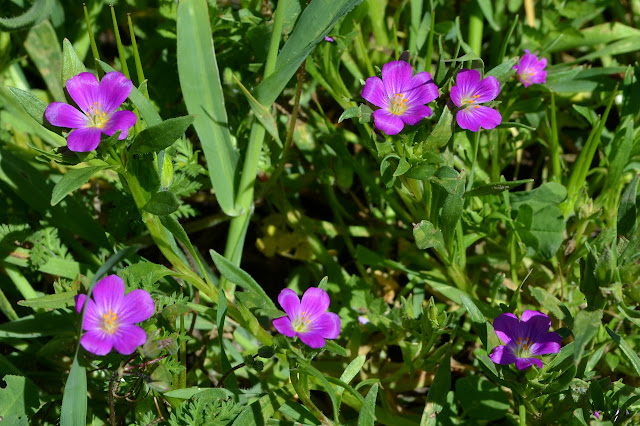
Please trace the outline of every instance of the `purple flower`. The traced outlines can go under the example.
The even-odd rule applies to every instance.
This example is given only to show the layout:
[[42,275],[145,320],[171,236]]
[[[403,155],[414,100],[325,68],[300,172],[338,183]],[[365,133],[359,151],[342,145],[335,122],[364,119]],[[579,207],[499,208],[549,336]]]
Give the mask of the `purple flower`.
[[543,58],[539,60],[536,55],[530,53],[529,50],[525,49],[525,55],[523,55],[518,64],[513,67],[513,69],[517,70],[518,75],[525,87],[527,87],[533,84],[544,83],[546,82],[546,76],[547,72],[543,69],[547,66],[547,59]]
[[89,299],[83,294],[76,296],[76,309],[80,314],[86,300],[87,304],[82,327],[86,331],[80,341],[81,345],[88,351],[97,355],[106,355],[115,347],[116,351],[124,355],[129,355],[134,352],[136,347],[144,344],[147,339],[145,331],[140,327],[134,324],[145,320],[151,317],[155,309],[154,303],[149,293],[143,290],[133,290],[125,296],[125,288],[123,280],[115,275],[109,275],[98,282],[93,289],[93,299]]
[[302,342],[313,348],[320,348],[325,346],[325,339],[334,339],[338,337],[341,323],[338,315],[331,312],[326,312],[330,303],[330,298],[324,290],[311,286],[304,294],[301,301],[295,292],[290,289],[283,289],[278,297],[278,301],[288,316],[273,320],[273,324],[278,332],[289,337],[299,336]]
[[456,85],[451,88],[450,96],[452,101],[459,109],[456,114],[456,120],[460,127],[477,133],[481,127],[487,129],[492,129],[501,123],[502,119],[500,113],[493,109],[479,104],[494,100],[500,92],[500,86],[498,81],[495,77],[491,76],[481,79],[479,70],[461,70],[456,77]]
[[329,36],[325,36],[324,39],[325,41],[330,42],[334,42],[334,39],[333,38]]
[[425,105],[439,96],[438,89],[428,72],[421,72],[412,77],[412,70],[410,64],[404,61],[393,61],[384,65],[382,69],[382,79],[375,76],[367,79],[362,92],[362,97],[374,105],[380,108],[373,113],[375,127],[383,131],[388,135],[394,135],[400,132],[405,124],[414,125],[424,118],[432,114],[432,109]]
[[595,416],[597,420],[600,420],[600,412],[598,411],[594,411],[594,416]]
[[537,311],[527,310],[522,315],[521,321],[512,313],[503,313],[494,320],[493,326],[497,335],[505,345],[495,347],[490,356],[493,362],[505,365],[515,363],[518,370],[524,370],[534,364],[540,368],[544,367],[542,361],[534,356],[560,352],[562,338],[555,332],[548,332],[552,322],[549,317]]
[[83,72],[68,80],[66,84],[68,93],[78,106],[80,111],[69,104],[54,102],[49,105],[45,112],[46,119],[55,126],[75,129],[68,136],[67,140],[69,150],[77,152],[86,152],[94,150],[99,145],[102,132],[110,137],[120,129],[119,141],[125,139],[130,128],[136,123],[137,117],[132,111],[116,111],[127,98],[132,88],[132,82],[119,72],[108,72],[99,84],[94,74]]

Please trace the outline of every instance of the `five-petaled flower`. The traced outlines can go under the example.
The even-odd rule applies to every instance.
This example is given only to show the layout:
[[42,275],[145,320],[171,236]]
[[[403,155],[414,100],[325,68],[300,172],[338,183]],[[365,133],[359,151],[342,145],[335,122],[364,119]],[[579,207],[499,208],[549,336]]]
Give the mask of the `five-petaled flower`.
[[459,108],[456,114],[456,120],[460,127],[477,133],[481,127],[487,129],[493,129],[501,123],[502,118],[499,112],[493,109],[479,104],[494,100],[500,92],[500,86],[498,81],[495,77],[491,76],[481,79],[480,71],[474,70],[461,70],[456,76],[456,85],[451,88],[450,96],[454,104]]
[[147,339],[145,330],[134,324],[148,319],[153,315],[155,308],[154,302],[148,292],[139,289],[131,291],[125,296],[125,288],[123,280],[116,275],[109,275],[98,282],[93,289],[92,299],[83,294],[76,296],[76,309],[80,314],[85,303],[87,303],[82,328],[86,331],[79,342],[88,351],[97,355],[106,355],[114,348],[123,355],[129,355],[134,352],[135,348],[145,343]]
[[291,337],[298,336],[306,344],[312,348],[320,348],[325,346],[325,339],[334,339],[338,337],[341,323],[338,315],[331,312],[326,312],[329,307],[330,299],[326,291],[316,287],[312,287],[305,291],[301,301],[296,293],[290,289],[283,289],[278,297],[278,301],[284,310],[287,316],[273,320],[273,324],[277,331],[286,336]]
[[367,79],[362,92],[362,97],[374,105],[380,108],[373,113],[375,127],[383,131],[388,135],[394,135],[400,132],[405,124],[414,125],[424,118],[432,115],[432,110],[426,104],[434,100],[439,96],[438,89],[428,72],[421,72],[412,77],[412,70],[410,64],[404,61],[392,61],[384,65],[382,69],[382,79],[375,76]]
[[54,126],[69,128],[73,129],[68,136],[67,141],[69,150],[77,152],[86,152],[94,150],[99,145],[102,132],[110,137],[120,129],[119,141],[125,139],[130,128],[136,123],[137,117],[132,111],[116,111],[128,97],[132,88],[132,82],[119,72],[108,72],[99,84],[94,74],[83,72],[68,80],[66,84],[68,93],[78,106],[81,111],[68,104],[59,102],[53,102],[46,108],[45,117]]
[[547,59],[543,58],[539,60],[536,55],[531,54],[529,50],[525,49],[525,55],[523,55],[518,64],[513,66],[513,69],[517,70],[517,73],[524,86],[527,87],[533,84],[545,83],[547,73],[544,69],[547,64]]
[[534,356],[556,353],[560,352],[562,337],[557,333],[548,331],[552,323],[548,316],[537,311],[527,310],[522,315],[520,322],[514,314],[508,313],[502,314],[495,319],[493,324],[496,334],[505,345],[495,347],[490,356],[493,362],[505,365],[515,363],[518,370],[524,370],[534,364],[540,368],[544,367],[542,361]]

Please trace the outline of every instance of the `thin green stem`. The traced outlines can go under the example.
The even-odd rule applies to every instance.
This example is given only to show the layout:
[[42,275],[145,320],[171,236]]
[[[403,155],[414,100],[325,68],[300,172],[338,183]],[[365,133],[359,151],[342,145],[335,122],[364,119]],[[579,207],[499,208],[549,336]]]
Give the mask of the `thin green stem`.
[[524,404],[524,403],[521,402],[519,405],[519,425],[522,426],[526,426],[526,408]]
[[554,182],[561,182],[561,174],[562,172],[560,158],[560,151],[557,126],[555,96],[553,91],[551,91],[551,103],[550,120],[551,124],[550,135],[550,152],[552,164],[552,174]]
[[431,74],[431,69],[433,50],[433,46],[435,30],[435,8],[433,4],[433,0],[429,0],[429,4],[431,17],[431,23],[427,41],[427,49],[425,61],[425,70]]
[[87,29],[90,41],[90,43],[96,71],[100,80],[104,74],[104,72],[97,62],[100,60],[100,56],[97,47],[92,29],[91,23],[87,8],[85,3],[83,3],[83,7],[85,19],[87,25]]
[[[239,265],[242,254],[246,233],[253,210],[254,187],[261,153],[265,135],[265,128],[255,120],[252,126],[236,200],[238,206],[243,210],[242,214],[231,219],[224,255],[235,265]],[[264,71],[264,79],[274,72],[285,14],[288,7],[289,0],[280,0],[275,13],[273,30]],[[229,283],[223,278],[219,285],[231,295],[235,289],[235,284]]]
[[119,56],[121,62],[121,66],[123,73],[129,80],[131,79],[129,71],[127,66],[125,52],[121,40],[117,21],[113,5],[110,5],[115,37]]
[[[138,86],[145,80],[145,78],[142,66],[138,49],[134,30],[130,14],[127,14],[127,17],[130,34],[131,39],[134,58],[138,80]],[[148,95],[145,93],[147,96],[148,99]]]
[[472,189],[474,181],[475,173],[477,162],[477,156],[479,148],[480,138],[480,132],[476,132],[474,137],[473,156],[473,160],[471,168],[469,175],[469,180],[467,186],[466,191],[470,191]]

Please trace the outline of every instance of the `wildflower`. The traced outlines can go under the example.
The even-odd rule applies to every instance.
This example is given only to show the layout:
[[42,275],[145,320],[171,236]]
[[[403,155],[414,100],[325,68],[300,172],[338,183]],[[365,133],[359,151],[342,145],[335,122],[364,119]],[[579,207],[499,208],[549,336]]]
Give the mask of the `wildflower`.
[[450,96],[452,101],[459,109],[456,115],[456,120],[460,127],[477,133],[481,127],[488,129],[492,129],[501,123],[502,118],[499,112],[491,108],[479,104],[494,100],[498,95],[500,91],[499,82],[495,77],[491,76],[481,79],[479,70],[461,70],[456,77],[456,85],[451,88]]
[[278,301],[288,316],[273,320],[273,324],[277,331],[289,337],[299,336],[302,342],[313,348],[320,348],[325,346],[325,339],[334,339],[338,337],[341,323],[338,315],[331,312],[326,312],[330,303],[330,298],[323,289],[312,287],[305,291],[301,301],[295,292],[290,289],[282,290],[278,297]]
[[361,315],[357,318],[360,324],[365,325],[369,323],[370,321],[367,316]]
[[124,296],[125,287],[123,280],[115,275],[109,275],[98,282],[93,289],[93,299],[89,299],[83,294],[76,296],[76,310],[81,313],[86,300],[87,304],[82,328],[87,331],[80,340],[81,345],[88,351],[97,355],[107,355],[114,347],[120,354],[127,355],[132,354],[136,347],[144,344],[147,339],[145,331],[140,327],[134,324],[145,320],[151,317],[155,308],[154,303],[149,293],[143,290],[134,290]]
[[599,419],[600,421],[601,416],[600,418],[600,412],[598,411],[594,411],[594,415],[598,421]]
[[547,59],[543,58],[539,60],[536,55],[530,53],[529,50],[525,49],[525,53],[522,57],[517,65],[513,66],[513,69],[517,70],[517,73],[524,86],[527,87],[533,84],[544,83],[546,82],[546,76],[547,72],[543,69],[547,66]]
[[324,39],[325,41],[330,42],[334,42],[334,39],[333,38],[329,36],[325,36]]
[[540,368],[544,367],[542,361],[534,356],[555,353],[559,353],[562,339],[556,332],[548,332],[552,322],[549,317],[537,311],[527,310],[522,315],[521,321],[512,313],[503,313],[494,320],[493,326],[497,335],[505,345],[495,347],[490,356],[493,362],[504,365],[515,363],[518,370],[524,370],[534,364]]
[[438,89],[428,72],[421,72],[412,77],[412,72],[410,64],[404,61],[393,61],[384,65],[382,69],[382,79],[375,76],[367,79],[362,92],[362,97],[374,105],[380,108],[373,113],[375,127],[383,131],[388,135],[394,135],[400,132],[405,124],[414,125],[424,118],[432,115],[432,110],[426,104],[434,100],[439,96]]
[[68,148],[72,151],[81,152],[93,151],[99,145],[102,132],[110,137],[120,129],[119,140],[125,139],[130,128],[136,123],[137,117],[132,111],[116,111],[127,98],[132,88],[132,82],[119,72],[108,72],[99,84],[94,74],[83,72],[68,80],[66,84],[68,93],[78,106],[80,111],[69,104],[58,102],[53,102],[46,108],[45,116],[52,125],[74,129],[67,137]]

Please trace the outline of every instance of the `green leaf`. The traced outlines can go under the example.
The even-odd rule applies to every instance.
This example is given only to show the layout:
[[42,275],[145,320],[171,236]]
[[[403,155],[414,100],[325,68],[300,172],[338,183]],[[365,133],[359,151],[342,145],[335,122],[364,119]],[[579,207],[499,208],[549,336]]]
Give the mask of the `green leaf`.
[[21,15],[16,17],[8,18],[0,18],[0,31],[14,31],[27,28],[48,17],[54,7],[55,1],[53,0],[35,0],[31,8]]
[[574,336],[574,362],[579,364],[586,347],[597,333],[599,327],[600,327],[603,315],[603,309],[590,311],[580,310],[576,315],[572,329]]
[[61,411],[60,426],[86,426],[87,401],[87,389],[86,368],[79,365],[77,354],[76,352],[64,390]]
[[201,392],[208,392],[217,397],[221,399],[226,399],[234,396],[233,392],[229,391],[228,389],[222,388],[211,388],[191,387],[189,388],[177,389],[169,391],[164,393],[164,397],[165,396],[173,398],[185,399],[189,399]]
[[363,1],[361,0],[313,0],[303,11],[293,32],[289,37],[278,55],[274,72],[259,85],[254,92],[256,98],[262,105],[270,106],[277,98],[303,62],[312,51],[315,46],[327,36],[335,24],[352,9]]
[[160,191],[152,195],[150,199],[143,207],[144,210],[155,215],[161,216],[170,214],[178,210],[180,203],[176,195],[170,191]]
[[283,146],[279,136],[276,122],[272,114],[266,107],[259,103],[240,81],[233,75],[234,79],[247,99],[254,113],[260,122],[274,139],[278,142],[279,146]]
[[325,343],[325,350],[339,355],[345,357],[349,355],[348,351],[344,348],[340,346],[336,343],[335,342],[330,340],[326,340]]
[[640,359],[638,355],[634,349],[627,342],[614,332],[607,327],[606,328],[607,332],[614,341],[618,344],[620,348],[629,360],[631,364],[635,370],[637,375],[640,376]]
[[357,117],[361,117],[361,113],[360,106],[355,106],[357,107],[352,107],[344,111],[341,115],[338,120],[338,123],[340,123],[346,119]]
[[146,154],[160,151],[170,146],[185,133],[186,129],[194,122],[194,116],[186,116],[168,119],[159,124],[150,127],[140,132],[133,141],[129,151],[134,154]]
[[488,337],[487,322],[484,316],[480,310],[476,306],[472,299],[464,294],[460,294],[460,299],[462,303],[468,312],[470,316],[476,327],[479,336],[484,346],[488,351]]
[[453,116],[451,112],[448,108],[444,108],[436,125],[431,133],[425,141],[423,149],[424,151],[443,147],[448,143],[452,136],[453,132],[452,122],[453,120]]
[[361,410],[358,419],[357,426],[373,426],[375,423],[375,416],[371,415],[375,412],[375,404],[378,392],[379,387],[379,383],[374,383],[370,389],[365,399],[367,410]]
[[8,425],[30,425],[29,419],[38,411],[40,404],[38,394],[38,389],[30,380],[25,377],[12,375],[6,375],[2,378],[6,383],[6,387],[0,387],[0,420]]
[[429,180],[435,173],[437,169],[436,165],[428,163],[421,163],[423,164],[414,165],[404,174],[406,177],[421,180]]
[[446,398],[451,386],[451,367],[450,362],[452,347],[449,345],[446,353],[440,363],[437,370],[432,384],[427,395],[427,400],[419,426],[435,426],[437,414],[441,412],[446,403]]
[[292,397],[293,391],[292,385],[289,384],[284,387],[275,390],[253,402],[245,408],[241,412],[231,425],[234,426],[247,426],[264,425],[287,400]]
[[62,176],[62,177],[54,187],[51,196],[51,205],[54,206],[62,200],[69,194],[84,185],[93,175],[102,170],[109,168],[109,165],[104,165],[100,166],[93,166],[70,170]]
[[434,247],[439,253],[444,253],[444,241],[441,230],[435,228],[431,222],[424,220],[413,226],[413,234],[418,248],[422,250]]
[[634,233],[634,232],[637,227],[637,221],[638,213],[636,203],[638,183],[639,183],[639,175],[635,175],[632,181],[627,186],[622,195],[617,216],[617,231],[619,236],[629,236]]
[[464,194],[464,198],[476,196],[495,195],[500,193],[511,189],[520,185],[534,181],[534,179],[524,179],[520,180],[514,181],[497,182],[481,185],[469,191]]
[[509,80],[517,71],[512,67],[518,62],[518,58],[512,58],[507,60],[501,64],[495,67],[485,74],[485,78],[489,76],[493,76],[499,81],[501,88],[505,82]]
[[566,306],[562,303],[546,289],[536,287],[532,286],[528,286],[528,289],[541,306],[548,310],[557,318],[570,326],[573,321]]
[[177,24],[177,55],[179,79],[185,103],[190,114],[195,116],[194,127],[202,145],[203,152],[207,161],[210,178],[219,203],[224,212],[230,215],[236,215],[235,206],[235,180],[237,173],[239,155],[233,143],[229,129],[223,94],[212,37],[208,8],[206,0],[184,0],[178,3]]
[[[366,355],[362,354],[352,360],[346,368],[340,377],[340,380],[348,384],[359,374],[366,360]],[[337,389],[337,394],[339,398],[342,395],[345,389],[341,387]]]
[[37,25],[31,28],[25,41],[24,46],[30,58],[35,64],[49,91],[52,95],[55,101],[64,102],[66,101],[62,85],[59,78],[59,73],[62,66],[62,52],[60,51],[59,42],[55,30],[52,25],[47,19]]
[[611,188],[616,187],[620,182],[625,168],[632,158],[631,154],[634,143],[634,121],[630,116],[626,116],[615,135],[612,144],[611,154],[609,155],[610,163],[606,180],[606,187]]
[[63,51],[62,74],[61,76],[62,80],[62,86],[66,88],[66,81],[75,76],[83,72],[86,72],[86,69],[83,63],[79,58],[77,54],[70,41],[66,37],[63,41]]
[[485,379],[477,375],[472,376],[464,377],[457,380],[455,386],[455,393],[467,416],[475,420],[482,421],[495,421],[504,417],[510,408],[509,400],[503,391],[497,386]]
[[487,21],[494,31],[499,32],[501,29],[499,24],[494,20],[493,13],[492,1],[488,0],[478,0],[478,4],[481,10]]
[[46,295],[41,297],[18,301],[18,305],[34,308],[57,309],[74,305],[74,298],[78,292],[72,291],[48,295]]
[[10,92],[14,95],[27,113],[40,125],[44,125],[44,113],[48,105],[31,93],[14,87],[9,87]]
[[268,307],[273,309],[277,309],[275,305],[271,300],[262,287],[247,273],[213,250],[210,250],[210,254],[216,266],[222,275],[232,282],[245,289],[253,291],[260,296],[264,298]]

